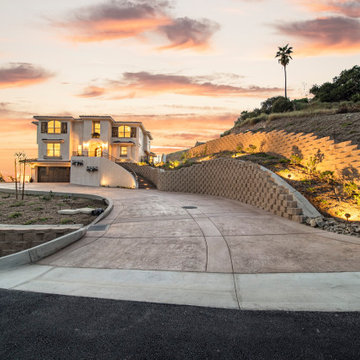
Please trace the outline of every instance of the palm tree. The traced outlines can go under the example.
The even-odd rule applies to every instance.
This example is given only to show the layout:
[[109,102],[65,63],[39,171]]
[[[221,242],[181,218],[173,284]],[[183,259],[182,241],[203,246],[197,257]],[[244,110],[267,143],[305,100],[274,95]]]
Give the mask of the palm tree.
[[289,47],[289,44],[285,45],[287,46],[282,47],[278,47],[278,51],[276,54],[275,58],[279,58],[278,61],[284,68],[285,82],[285,98],[287,98],[287,78],[286,67],[292,59],[291,55],[293,52],[293,47]]

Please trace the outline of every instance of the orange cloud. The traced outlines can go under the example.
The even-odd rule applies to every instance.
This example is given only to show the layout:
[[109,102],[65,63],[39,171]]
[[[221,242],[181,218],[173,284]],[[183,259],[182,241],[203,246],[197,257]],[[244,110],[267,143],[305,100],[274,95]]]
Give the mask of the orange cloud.
[[341,17],[324,17],[311,20],[287,23],[273,26],[282,34],[295,37],[303,40],[303,45],[300,46],[299,52],[307,54],[316,54],[324,52],[331,53],[345,52],[352,53],[360,51],[360,21],[356,19]]
[[[211,81],[206,81],[205,77],[201,77],[167,74],[154,74],[147,72],[140,72],[132,73],[128,72],[123,74],[122,80],[109,81],[104,86],[106,92],[113,94],[113,99],[118,99],[153,96],[164,93],[169,93],[192,96],[221,97],[267,97],[282,90],[275,87],[266,87],[252,86],[244,87],[215,83],[213,77]],[[82,94],[84,98],[89,89],[87,87]],[[90,91],[90,97],[94,97],[96,92]]]
[[358,18],[360,17],[360,2],[352,0],[339,0],[335,1],[329,0],[321,0],[317,1],[307,0],[300,0],[300,3],[304,5],[314,12],[327,12],[338,13],[349,17]]
[[85,98],[96,97],[103,95],[105,93],[105,89],[102,87],[93,86],[89,86],[84,89],[82,93],[77,95],[77,96]]
[[20,87],[33,85],[47,80],[54,75],[40,67],[27,63],[12,63],[7,66],[0,68],[0,88]]
[[150,33],[159,33],[171,43],[157,48],[162,49],[180,49],[191,48],[197,50],[203,50],[209,46],[209,41],[213,34],[219,29],[219,25],[212,21],[206,19],[196,20],[185,17],[183,18],[175,18],[168,13],[171,6],[168,1],[154,0],[150,2],[141,0],[114,0],[104,3],[82,8],[73,12],[69,20],[61,22],[55,22],[55,25],[65,30],[65,39],[75,42],[90,42],[121,39],[133,37],[138,37]]

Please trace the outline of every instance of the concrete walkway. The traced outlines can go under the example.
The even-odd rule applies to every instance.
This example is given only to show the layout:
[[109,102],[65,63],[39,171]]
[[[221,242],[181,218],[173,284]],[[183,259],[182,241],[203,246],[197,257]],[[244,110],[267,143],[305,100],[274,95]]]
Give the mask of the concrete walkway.
[[29,184],[29,189],[90,193],[111,198],[114,202],[114,208],[111,214],[89,231],[84,238],[34,265],[26,266],[0,273],[0,284],[2,288],[108,298],[230,308],[253,309],[320,310],[360,310],[360,241],[356,238],[329,233],[292,222],[247,205],[231,200],[202,195],[135,190],[83,187],[66,184]]

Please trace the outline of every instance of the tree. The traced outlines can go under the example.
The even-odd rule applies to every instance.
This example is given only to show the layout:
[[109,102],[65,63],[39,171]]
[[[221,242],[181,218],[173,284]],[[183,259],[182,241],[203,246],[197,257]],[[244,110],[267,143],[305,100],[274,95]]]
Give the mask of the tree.
[[278,51],[276,54],[275,58],[278,58],[278,62],[284,67],[285,85],[285,98],[287,98],[287,77],[286,68],[290,61],[290,59],[292,60],[291,54],[293,53],[293,47],[289,47],[289,44],[285,45],[287,46],[282,47],[278,47]]
[[315,94],[314,99],[323,102],[332,102],[356,100],[360,95],[360,66],[357,65],[350,69],[342,71],[339,76],[335,77],[332,82],[326,82],[321,85],[315,85],[310,89],[310,93]]
[[26,154],[21,152],[17,152],[19,153],[15,153],[14,166],[15,164],[15,190],[16,198],[17,200],[20,193],[22,201],[24,199],[25,183],[25,170],[27,158],[26,160]]

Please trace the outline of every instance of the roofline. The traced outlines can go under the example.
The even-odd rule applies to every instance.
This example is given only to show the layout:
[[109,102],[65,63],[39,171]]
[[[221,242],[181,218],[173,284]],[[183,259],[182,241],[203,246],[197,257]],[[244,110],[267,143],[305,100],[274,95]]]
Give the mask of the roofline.
[[36,115],[32,117],[37,120],[45,120],[60,119],[69,120],[73,120],[75,119],[71,116],[42,116]]
[[98,119],[109,120],[114,122],[114,119],[109,115],[100,116],[98,115],[80,115],[79,118],[82,119]]

